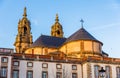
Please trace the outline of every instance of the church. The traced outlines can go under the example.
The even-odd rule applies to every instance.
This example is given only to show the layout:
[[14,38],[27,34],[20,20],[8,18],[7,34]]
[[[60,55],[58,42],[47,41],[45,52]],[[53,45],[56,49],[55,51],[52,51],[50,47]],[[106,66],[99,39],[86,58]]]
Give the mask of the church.
[[64,34],[63,28],[59,21],[59,17],[56,13],[55,23],[51,26],[51,30],[50,35],[40,35],[33,43],[33,37],[31,33],[31,24],[28,18],[27,17],[27,10],[25,6],[22,19],[18,21],[18,31],[15,40],[14,44],[15,48],[15,52],[14,53],[14,49],[5,48],[1,48],[0,51],[0,78],[120,78],[120,58],[111,58],[107,53],[102,50],[103,43],[90,34],[84,27],[83,24],[84,20],[81,20],[81,28],[77,31],[72,34],[67,38],[64,37],[65,32]]

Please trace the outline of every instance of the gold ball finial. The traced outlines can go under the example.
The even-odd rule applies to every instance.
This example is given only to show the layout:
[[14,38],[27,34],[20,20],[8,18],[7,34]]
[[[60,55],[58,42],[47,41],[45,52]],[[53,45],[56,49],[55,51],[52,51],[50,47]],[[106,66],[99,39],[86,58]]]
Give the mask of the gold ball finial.
[[57,12],[55,21],[58,22],[59,21],[58,14]]

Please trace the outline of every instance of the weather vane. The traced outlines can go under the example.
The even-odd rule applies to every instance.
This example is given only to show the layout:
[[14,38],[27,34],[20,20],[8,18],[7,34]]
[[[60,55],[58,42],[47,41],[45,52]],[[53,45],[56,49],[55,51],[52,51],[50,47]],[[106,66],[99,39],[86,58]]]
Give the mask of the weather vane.
[[81,23],[82,29],[83,27],[84,20],[82,19],[80,21]]

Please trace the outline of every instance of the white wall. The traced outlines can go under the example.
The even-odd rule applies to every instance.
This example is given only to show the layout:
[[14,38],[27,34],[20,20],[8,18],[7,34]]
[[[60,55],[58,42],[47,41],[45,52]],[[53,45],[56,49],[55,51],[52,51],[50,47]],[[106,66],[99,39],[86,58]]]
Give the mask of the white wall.
[[[7,67],[7,78],[11,78],[11,67],[12,63],[11,65],[12,57],[11,56],[1,55],[0,56],[0,70],[2,66],[3,67]],[[1,63],[1,58],[3,57],[7,57],[8,58],[8,62],[4,64]]]
[[[19,73],[19,78],[26,78],[27,69],[28,70],[33,70],[33,78],[41,78],[42,76],[42,71],[47,71],[48,73],[48,78],[56,78],[56,72],[62,72],[62,76],[63,74],[63,69],[65,69],[65,73],[67,73],[69,77],[70,78],[72,78],[72,72],[73,72],[77,73],[78,77],[79,78],[83,77],[82,76],[81,71],[81,64],[73,64],[75,63],[72,64],[68,63],[64,63],[50,62],[35,61],[20,60]],[[32,68],[28,68],[27,66],[27,62],[33,62],[33,67]],[[58,69],[60,70],[56,69],[56,64],[61,64],[62,65],[62,69]],[[48,68],[42,68],[42,63],[47,63],[48,64]],[[77,70],[72,70],[72,65],[77,65]]]

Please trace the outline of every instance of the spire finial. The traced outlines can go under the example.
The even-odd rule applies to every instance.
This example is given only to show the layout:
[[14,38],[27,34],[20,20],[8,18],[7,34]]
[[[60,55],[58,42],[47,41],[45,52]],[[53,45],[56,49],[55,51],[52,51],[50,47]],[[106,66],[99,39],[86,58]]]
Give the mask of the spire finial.
[[58,14],[56,14],[56,18],[55,21],[58,22],[59,21]]
[[84,20],[82,19],[80,21],[81,23],[82,29],[83,27]]
[[24,8],[24,12],[23,16],[26,17],[27,15],[26,11],[26,7]]

